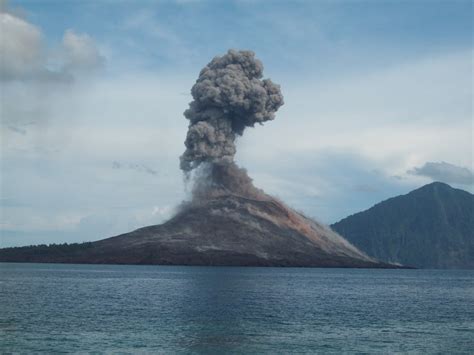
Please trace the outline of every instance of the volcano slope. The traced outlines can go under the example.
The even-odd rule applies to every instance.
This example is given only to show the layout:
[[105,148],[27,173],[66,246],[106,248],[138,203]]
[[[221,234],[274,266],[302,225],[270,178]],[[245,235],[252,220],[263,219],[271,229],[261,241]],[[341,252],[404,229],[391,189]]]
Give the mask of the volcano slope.
[[259,266],[302,266],[325,267],[380,267],[384,266],[365,255],[340,236],[326,227],[319,224],[288,208],[276,199],[258,200],[226,193],[199,203],[194,203],[184,207],[175,217],[163,224],[142,228],[135,231],[95,242],[62,246],[8,248],[0,250],[0,261],[71,263],[137,264],[198,265]]
[[0,249],[0,261],[23,262],[126,264],[201,265],[240,266],[370,267],[395,267],[388,264],[380,263],[368,257],[336,233],[324,226],[287,207],[283,203],[255,188],[247,180],[236,185],[215,187],[208,189],[199,188],[192,201],[185,204],[175,216],[163,224],[146,227],[114,237],[94,242],[79,244],[23,247]]

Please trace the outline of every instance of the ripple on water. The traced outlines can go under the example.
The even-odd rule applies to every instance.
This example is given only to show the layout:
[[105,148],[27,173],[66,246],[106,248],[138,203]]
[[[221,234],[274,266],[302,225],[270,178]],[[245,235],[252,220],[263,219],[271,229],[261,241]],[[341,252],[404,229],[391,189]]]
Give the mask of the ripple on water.
[[404,352],[470,353],[474,347],[474,273],[469,271],[313,269],[140,266],[83,265],[0,264],[0,352],[101,352],[148,353],[199,352],[238,353],[333,353],[348,352],[381,353]]

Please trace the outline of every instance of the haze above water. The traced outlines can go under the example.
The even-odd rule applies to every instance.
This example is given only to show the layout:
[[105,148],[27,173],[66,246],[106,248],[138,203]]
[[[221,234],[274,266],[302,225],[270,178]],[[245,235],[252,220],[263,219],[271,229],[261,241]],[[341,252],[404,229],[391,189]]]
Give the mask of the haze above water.
[[396,270],[198,267],[26,264],[0,264],[0,323],[1,351],[29,352],[50,351],[85,352],[90,351],[171,353],[175,352],[258,353],[371,352],[408,352],[469,353],[474,347],[474,271],[450,270]]

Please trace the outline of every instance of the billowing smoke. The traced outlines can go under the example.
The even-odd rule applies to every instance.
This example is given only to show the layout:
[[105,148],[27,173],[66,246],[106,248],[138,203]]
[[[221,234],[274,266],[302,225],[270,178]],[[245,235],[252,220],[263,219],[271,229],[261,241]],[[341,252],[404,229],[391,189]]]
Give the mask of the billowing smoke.
[[190,122],[185,143],[186,149],[180,160],[180,167],[186,174],[199,167],[204,171],[204,175],[214,183],[234,191],[252,186],[251,181],[244,170],[237,167],[234,163],[234,156],[236,152],[235,140],[238,136],[242,135],[246,127],[252,127],[257,123],[262,123],[275,118],[275,113],[283,103],[283,98],[279,86],[268,79],[262,79],[263,73],[263,65],[251,51],[241,51],[229,50],[225,55],[215,58],[201,70],[199,77],[191,91],[194,100],[190,104],[189,109],[185,111],[184,115]]
[[194,100],[184,114],[190,123],[185,143],[186,150],[181,157],[181,169],[187,172],[195,168],[204,162],[213,163],[231,163],[236,152],[235,141],[237,135],[242,135],[246,127],[252,127],[257,123],[261,123],[274,119],[275,113],[283,103],[283,97],[280,91],[280,87],[268,79],[262,80],[263,66],[251,51],[240,51],[230,50],[223,57],[216,57],[201,71],[198,79],[191,91]]

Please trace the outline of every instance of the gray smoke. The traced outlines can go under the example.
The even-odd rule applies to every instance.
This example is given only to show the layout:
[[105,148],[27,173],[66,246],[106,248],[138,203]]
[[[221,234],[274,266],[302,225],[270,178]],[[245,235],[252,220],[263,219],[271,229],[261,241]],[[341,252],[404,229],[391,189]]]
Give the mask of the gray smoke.
[[[210,166],[210,177],[215,178],[215,171],[223,172],[223,167],[233,165],[234,157],[236,150],[235,141],[238,136],[242,135],[246,127],[252,127],[257,123],[261,124],[266,121],[274,119],[275,113],[283,103],[283,98],[279,86],[268,79],[262,79],[263,73],[263,65],[255,56],[252,51],[242,51],[230,50],[221,57],[216,57],[202,69],[198,78],[191,91],[194,100],[190,104],[190,108],[183,113],[190,122],[185,142],[186,150],[180,158],[180,167],[186,174],[204,163]],[[232,167],[232,171],[237,172],[239,168]]]

